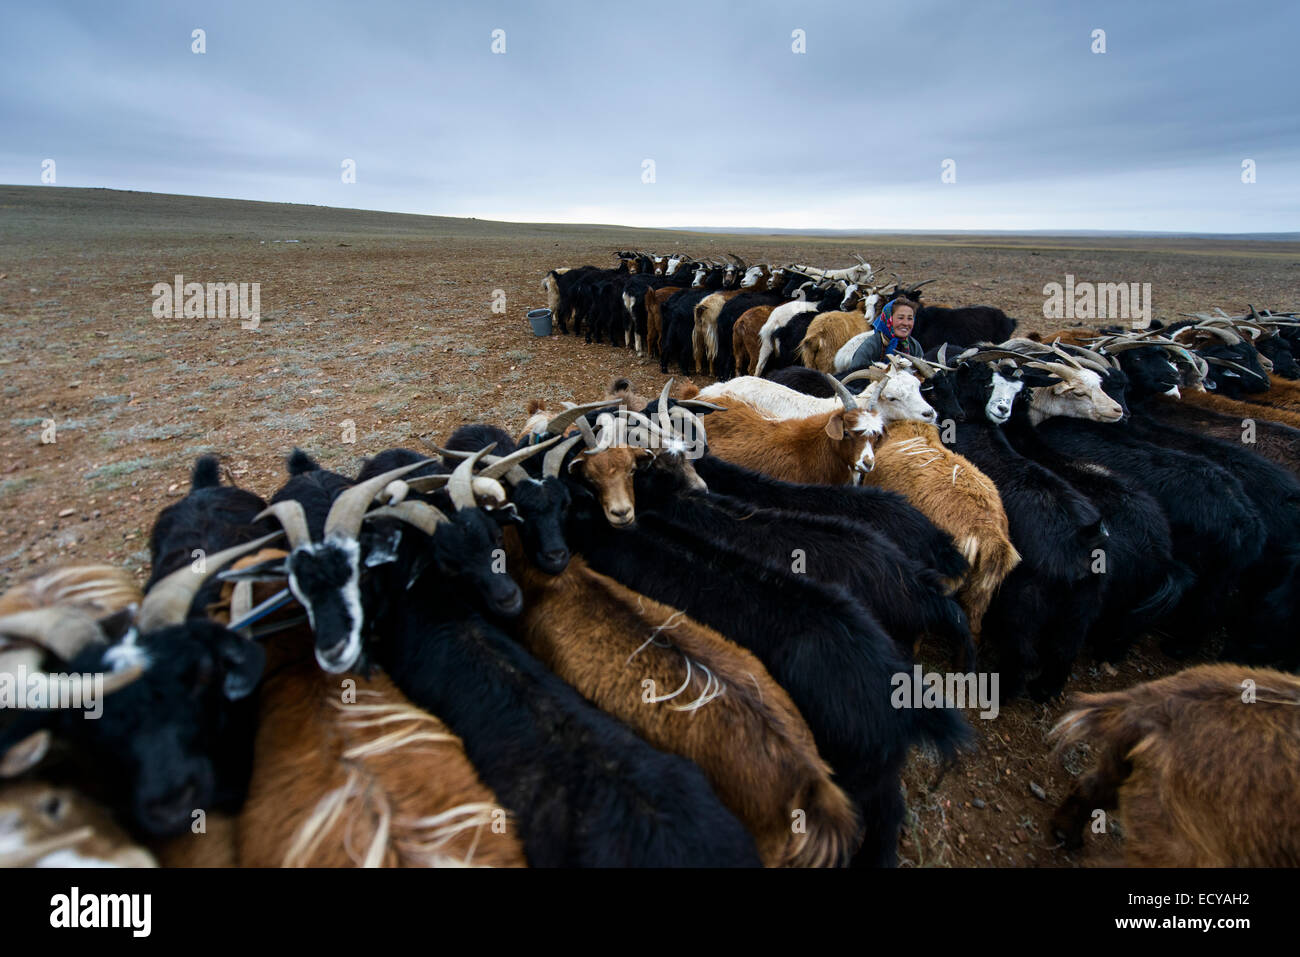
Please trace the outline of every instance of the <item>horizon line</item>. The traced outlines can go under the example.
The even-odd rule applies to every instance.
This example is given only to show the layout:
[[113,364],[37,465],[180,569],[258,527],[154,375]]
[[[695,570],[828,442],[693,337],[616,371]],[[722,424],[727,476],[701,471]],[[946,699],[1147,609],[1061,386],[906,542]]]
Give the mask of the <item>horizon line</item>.
[[1085,236],[1113,237],[1162,236],[1173,238],[1252,238],[1264,241],[1300,241],[1300,231],[1224,232],[1178,230],[1162,230],[1071,228],[1054,229],[1048,228],[1022,229],[954,227],[948,228],[856,227],[828,227],[810,226],[790,227],[699,225],[641,225],[553,219],[497,219],[492,217],[419,212],[373,207],[334,206],[325,204],[280,201],[233,196],[160,192],[153,190],[103,186],[71,186],[54,184],[0,183],[0,189],[61,190],[90,190],[193,199],[326,209],[344,212],[374,212],[388,215],[484,222],[505,225],[564,226],[635,230],[650,230],[728,235],[744,234],[782,236],[926,235]]

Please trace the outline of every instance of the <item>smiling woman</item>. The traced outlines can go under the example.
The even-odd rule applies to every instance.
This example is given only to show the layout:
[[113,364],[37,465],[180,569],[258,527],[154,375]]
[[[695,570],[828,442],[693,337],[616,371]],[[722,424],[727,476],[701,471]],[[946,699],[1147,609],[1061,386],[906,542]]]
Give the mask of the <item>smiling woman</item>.
[[923,356],[925,351],[920,342],[912,337],[918,305],[914,301],[900,296],[888,302],[874,323],[875,334],[867,337],[854,354],[848,369],[862,369],[890,355],[897,354]]

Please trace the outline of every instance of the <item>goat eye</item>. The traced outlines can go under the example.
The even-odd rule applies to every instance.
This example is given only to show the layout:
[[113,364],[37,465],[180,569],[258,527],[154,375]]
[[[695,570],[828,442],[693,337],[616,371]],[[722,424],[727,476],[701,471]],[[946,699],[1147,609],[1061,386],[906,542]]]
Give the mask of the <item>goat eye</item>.
[[61,818],[65,809],[65,803],[62,797],[56,794],[51,794],[44,799],[41,805],[41,812],[47,817],[53,820],[57,820]]

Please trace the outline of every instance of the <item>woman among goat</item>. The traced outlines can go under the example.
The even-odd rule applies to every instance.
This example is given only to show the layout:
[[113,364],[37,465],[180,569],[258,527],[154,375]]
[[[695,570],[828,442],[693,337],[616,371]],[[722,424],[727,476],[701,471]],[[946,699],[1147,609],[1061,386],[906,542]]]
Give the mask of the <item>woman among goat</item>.
[[912,336],[918,307],[914,301],[901,296],[887,303],[873,324],[875,334],[867,337],[854,354],[849,369],[862,369],[893,354],[924,356],[924,347]]

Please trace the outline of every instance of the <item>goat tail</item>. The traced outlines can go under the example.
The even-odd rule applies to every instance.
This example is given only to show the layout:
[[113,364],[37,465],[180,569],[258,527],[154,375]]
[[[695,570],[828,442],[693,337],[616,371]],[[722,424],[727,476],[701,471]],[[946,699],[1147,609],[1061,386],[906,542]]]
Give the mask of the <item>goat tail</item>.
[[1054,743],[1054,751],[1059,752],[1086,739],[1094,739],[1094,751],[1115,753],[1122,758],[1126,757],[1139,742],[1153,730],[1149,721],[1144,721],[1143,716],[1149,709],[1141,708],[1136,692],[1139,687],[1111,692],[1076,695],[1071,703],[1071,708],[1048,733],[1048,740]]
[[958,544],[967,565],[965,580],[958,594],[965,596],[965,608],[968,618],[968,626],[974,632],[978,632],[985,611],[1003,581],[1021,561],[1020,554],[1005,536],[996,536],[986,540],[973,534],[964,537]]
[[1132,614],[1147,621],[1155,621],[1172,612],[1188,589],[1196,581],[1196,574],[1190,567],[1179,561],[1173,561],[1169,570],[1155,590],[1134,607]]
[[972,671],[976,668],[977,652],[967,616],[956,600],[934,592],[927,601],[925,610],[928,633],[933,637],[945,642],[951,650],[961,671]]
[[936,749],[944,762],[952,762],[960,751],[973,747],[974,733],[961,711],[955,708],[942,708],[918,708],[911,710],[916,722],[914,727],[922,739]]
[[[862,828],[854,803],[842,789],[824,775],[810,780],[797,797],[784,828],[789,834],[783,866],[798,867],[837,867],[846,866],[862,842]],[[803,827],[797,833],[795,825],[800,816],[802,811]]]

